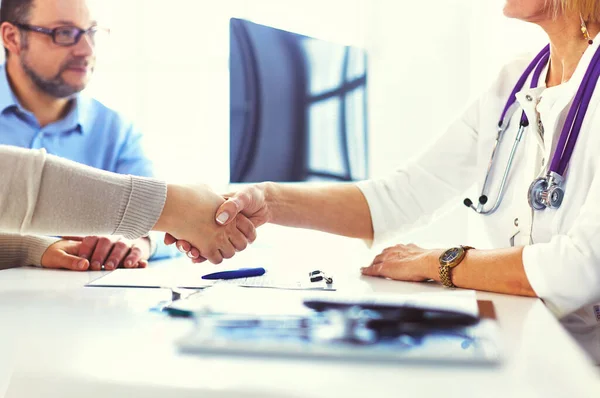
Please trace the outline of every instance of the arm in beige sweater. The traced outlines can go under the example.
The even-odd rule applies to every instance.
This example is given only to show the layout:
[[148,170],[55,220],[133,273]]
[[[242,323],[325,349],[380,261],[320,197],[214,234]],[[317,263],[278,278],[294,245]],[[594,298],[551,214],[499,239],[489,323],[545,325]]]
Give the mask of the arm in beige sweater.
[[254,224],[244,217],[236,217],[235,221],[225,226],[218,226],[214,220],[215,212],[225,200],[206,186],[167,185],[163,182],[148,178],[122,175],[106,172],[46,154],[45,150],[30,150],[0,145],[0,231],[13,234],[63,235],[121,235],[129,239],[136,239],[147,234],[151,230],[165,232],[188,241],[199,249],[200,256],[214,263],[219,263],[245,248],[248,242],[253,240],[256,234]]
[[34,151],[0,145],[0,231],[21,234],[66,235],[111,234],[122,235],[130,239],[135,239],[147,234],[157,222],[165,203],[167,187],[165,183],[147,178],[120,175],[99,170],[46,154],[44,150]]
[[59,240],[59,238],[41,236],[10,234],[0,233],[0,270],[13,267],[32,265],[37,266],[41,266],[41,260],[43,255],[49,246]]
[[95,169],[49,155],[43,150],[34,151],[0,145],[0,231],[10,233],[0,233],[0,269],[20,265],[41,265],[41,258],[45,250],[57,239],[40,236],[23,236],[18,234],[78,235],[93,234],[119,234],[134,239],[147,234],[156,223],[164,206],[166,195],[166,184],[152,179],[114,174]]

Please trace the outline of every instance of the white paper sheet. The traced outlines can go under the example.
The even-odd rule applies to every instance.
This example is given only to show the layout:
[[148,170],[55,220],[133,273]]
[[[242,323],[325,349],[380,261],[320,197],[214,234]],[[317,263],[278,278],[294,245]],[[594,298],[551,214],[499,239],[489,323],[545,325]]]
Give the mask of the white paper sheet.
[[268,270],[263,276],[226,280],[204,280],[201,276],[217,271],[224,271],[231,268],[191,264],[178,264],[174,266],[157,266],[144,269],[118,269],[93,281],[85,286],[100,287],[123,287],[172,288],[202,288],[218,284],[248,287],[285,289],[294,290],[320,290],[325,289],[334,291],[334,287],[319,282],[311,283],[308,274],[295,272],[291,273],[280,272],[274,273]]

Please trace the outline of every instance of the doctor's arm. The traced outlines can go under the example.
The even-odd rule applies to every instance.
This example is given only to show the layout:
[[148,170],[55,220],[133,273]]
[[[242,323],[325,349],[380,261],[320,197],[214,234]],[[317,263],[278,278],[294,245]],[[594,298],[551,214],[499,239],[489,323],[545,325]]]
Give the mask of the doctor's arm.
[[248,187],[231,195],[225,195],[229,198],[220,208],[217,214],[217,223],[228,223],[240,213],[245,214],[256,227],[269,223],[292,227],[315,229],[320,231],[368,240],[373,240],[373,231],[369,206],[361,190],[354,184],[334,184],[327,186],[289,185],[267,182]]
[[[335,234],[372,241],[373,237],[373,231],[369,207],[361,190],[355,184],[341,184],[325,186],[289,185],[268,182],[249,186],[233,194],[225,195],[228,199],[219,209],[215,217],[217,222],[222,225],[228,225],[236,221],[240,216],[245,215],[256,228],[266,223],[272,223],[285,226],[312,229]],[[176,243],[180,250],[186,253],[196,263],[204,261],[199,252],[189,241],[177,239],[168,233],[165,238],[165,244],[170,245]]]
[[[543,299],[548,307],[559,317],[566,315],[588,304],[600,301],[600,209],[597,205],[600,201],[600,169],[591,185],[586,198],[573,225],[567,232],[553,236],[549,242],[533,244],[525,247],[490,250],[468,250],[465,259],[451,271],[453,282],[457,287],[528,296],[537,296]],[[413,246],[398,245],[385,250],[362,272],[366,275],[387,277],[393,279],[419,281],[430,279],[439,280],[438,259],[443,250],[428,250]]]
[[[216,215],[217,223],[226,224],[235,219],[239,213],[249,218],[257,228],[267,222],[286,226],[312,229],[365,240],[371,243],[385,241],[403,231],[424,223],[442,206],[466,190],[474,181],[474,168],[476,161],[478,135],[476,131],[480,104],[477,100],[442,136],[418,158],[385,178],[363,181],[353,184],[336,184],[328,186],[290,185],[267,182],[247,187],[227,196],[227,200],[219,209]],[[179,241],[188,249],[189,243]],[[171,238],[168,243],[175,242]]]
[[327,186],[289,185],[274,183],[263,183],[248,187],[225,197],[229,199],[220,207],[216,215],[217,223],[226,224],[238,214],[243,214],[251,219],[257,227],[268,222],[286,226],[306,228],[372,241],[382,241],[427,219],[444,204],[466,190],[474,181],[474,168],[476,160],[478,134],[477,129],[480,103],[476,100],[456,122],[415,160],[385,178],[362,181],[355,184],[339,184]]
[[[504,249],[482,250],[468,250],[466,255],[459,265],[453,268],[451,276],[454,285],[460,288],[464,288],[508,294],[536,297],[536,293],[529,282],[523,262],[523,247],[502,248]],[[382,277],[397,280],[419,282],[429,280],[440,282],[439,267],[439,256],[445,251],[441,249],[429,250],[412,245],[398,245],[385,249],[381,254],[377,256],[369,266],[362,269],[362,275]]]

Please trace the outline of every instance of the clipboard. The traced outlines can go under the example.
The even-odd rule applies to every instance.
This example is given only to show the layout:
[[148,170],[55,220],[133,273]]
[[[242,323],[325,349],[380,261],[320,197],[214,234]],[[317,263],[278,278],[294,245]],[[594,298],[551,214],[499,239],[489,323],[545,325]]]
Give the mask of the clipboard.
[[[502,360],[499,328],[494,318],[495,312],[491,301],[477,301],[474,295],[452,298],[455,315],[445,319],[457,320],[455,324],[442,323],[432,324],[430,317],[414,317],[414,309],[424,313],[436,312],[447,313],[452,311],[443,306],[435,307],[429,304],[440,297],[423,295],[412,301],[383,297],[390,307],[396,305],[401,317],[395,319],[401,327],[394,329],[379,329],[381,323],[369,325],[369,319],[382,320],[369,312],[373,302],[369,297],[364,302],[367,306],[360,309],[358,305],[343,309],[334,305],[328,311],[317,311],[302,305],[293,304],[293,297],[286,303],[284,297],[272,298],[268,303],[277,303],[275,308],[262,310],[256,305],[246,311],[232,303],[233,311],[228,311],[215,300],[216,311],[204,310],[197,313],[195,321],[196,327],[192,332],[178,341],[178,349],[186,354],[279,357],[351,361],[453,363],[472,365],[498,365]],[[375,300],[381,303],[381,298],[376,296]],[[299,301],[307,303],[305,298]]]

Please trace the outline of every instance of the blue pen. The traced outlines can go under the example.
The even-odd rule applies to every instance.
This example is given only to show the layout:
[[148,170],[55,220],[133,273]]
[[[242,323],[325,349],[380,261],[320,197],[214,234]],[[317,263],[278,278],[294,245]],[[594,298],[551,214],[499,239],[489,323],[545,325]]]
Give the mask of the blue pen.
[[260,266],[256,268],[244,268],[233,270],[222,271],[209,274],[202,276],[202,279],[208,280],[229,279],[234,279],[250,277],[259,276],[265,274],[266,270]]

